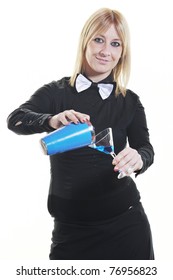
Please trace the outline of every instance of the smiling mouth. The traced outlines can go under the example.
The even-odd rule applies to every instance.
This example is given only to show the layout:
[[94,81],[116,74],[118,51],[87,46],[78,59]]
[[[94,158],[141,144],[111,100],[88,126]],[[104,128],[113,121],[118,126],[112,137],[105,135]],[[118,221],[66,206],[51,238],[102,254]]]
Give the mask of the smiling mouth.
[[109,61],[105,59],[96,57],[97,60],[102,63],[108,63]]

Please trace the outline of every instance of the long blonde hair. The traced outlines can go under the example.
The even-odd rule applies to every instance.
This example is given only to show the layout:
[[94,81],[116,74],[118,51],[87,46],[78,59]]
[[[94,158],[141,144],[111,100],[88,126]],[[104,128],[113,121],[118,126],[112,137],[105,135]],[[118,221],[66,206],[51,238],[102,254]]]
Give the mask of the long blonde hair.
[[126,89],[130,74],[130,39],[128,25],[125,18],[120,12],[106,8],[102,8],[97,11],[92,15],[89,18],[86,22],[81,32],[80,37],[77,55],[75,66],[73,74],[70,79],[70,86],[74,86],[75,81],[77,73],[83,73],[84,71],[85,54],[87,45],[94,36],[99,33],[107,31],[111,24],[115,24],[114,25],[122,42],[122,54],[116,67],[112,70],[113,78],[116,83],[116,95],[122,93],[125,97]]

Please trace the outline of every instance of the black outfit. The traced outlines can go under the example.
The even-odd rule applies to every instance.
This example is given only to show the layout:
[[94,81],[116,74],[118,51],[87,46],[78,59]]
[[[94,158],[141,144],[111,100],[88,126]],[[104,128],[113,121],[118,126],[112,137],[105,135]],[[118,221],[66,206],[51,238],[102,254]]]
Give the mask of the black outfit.
[[[84,147],[76,150],[50,156],[51,172],[51,178],[49,195],[48,200],[48,208],[50,213],[55,219],[55,225],[53,234],[50,259],[153,259],[152,242],[150,228],[146,215],[140,202],[140,195],[135,183],[131,177],[125,177],[119,180],[113,169],[111,156],[88,147]],[[82,92],[78,93],[75,88],[69,85],[69,78],[64,78],[56,82],[53,82],[44,86],[35,92],[28,101],[15,110],[8,118],[8,128],[19,134],[25,134],[40,133],[45,131],[49,132],[53,130],[48,124],[49,116],[57,114],[62,111],[72,109],[90,115],[91,122],[95,128],[96,133],[97,133],[108,127],[112,127],[115,150],[116,155],[125,148],[128,139],[129,146],[136,149],[141,156],[144,164],[141,170],[136,172],[136,176],[144,171],[152,164],[154,155],[152,145],[150,144],[144,109],[137,95],[129,90],[124,98],[121,94],[115,97],[114,90],[106,100],[102,100],[95,85]],[[109,82],[112,76],[110,76],[101,82]],[[114,82],[114,89],[116,85]]]

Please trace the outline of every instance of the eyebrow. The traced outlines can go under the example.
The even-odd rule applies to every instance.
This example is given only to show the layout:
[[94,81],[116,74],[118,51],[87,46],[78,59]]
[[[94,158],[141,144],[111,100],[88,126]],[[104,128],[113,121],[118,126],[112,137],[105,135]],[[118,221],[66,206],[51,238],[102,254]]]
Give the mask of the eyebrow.
[[[112,42],[114,40],[118,41],[122,41],[121,40],[120,38],[116,38],[112,39]],[[97,34],[93,37],[99,36],[105,38],[105,36],[100,34]]]

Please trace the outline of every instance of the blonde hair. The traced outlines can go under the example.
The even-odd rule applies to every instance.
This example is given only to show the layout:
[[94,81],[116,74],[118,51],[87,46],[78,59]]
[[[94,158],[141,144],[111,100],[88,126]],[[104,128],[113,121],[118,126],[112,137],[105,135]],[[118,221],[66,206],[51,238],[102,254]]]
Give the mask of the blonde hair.
[[122,42],[122,54],[116,67],[112,70],[113,78],[116,83],[116,90],[115,92],[117,96],[121,92],[125,97],[126,89],[130,74],[130,39],[128,25],[125,18],[120,12],[106,8],[102,8],[97,11],[92,15],[90,17],[86,22],[81,32],[78,49],[74,72],[70,79],[70,86],[74,86],[75,81],[77,73],[84,73],[85,63],[85,55],[87,44],[91,41],[92,37],[101,32],[105,32],[109,28],[111,24],[115,24],[114,25]]

